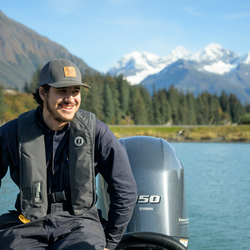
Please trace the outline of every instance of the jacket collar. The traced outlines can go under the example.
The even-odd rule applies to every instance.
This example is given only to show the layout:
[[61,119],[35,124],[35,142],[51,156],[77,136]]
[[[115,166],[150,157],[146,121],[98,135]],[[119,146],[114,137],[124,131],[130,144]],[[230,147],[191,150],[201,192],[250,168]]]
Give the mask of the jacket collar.
[[[42,112],[43,112],[41,108],[39,107],[37,107],[35,114],[36,119],[38,123],[44,130],[48,132],[52,132],[52,131],[46,124],[43,118]],[[59,131],[61,132],[65,132],[69,130],[70,126],[70,122],[61,130]]]

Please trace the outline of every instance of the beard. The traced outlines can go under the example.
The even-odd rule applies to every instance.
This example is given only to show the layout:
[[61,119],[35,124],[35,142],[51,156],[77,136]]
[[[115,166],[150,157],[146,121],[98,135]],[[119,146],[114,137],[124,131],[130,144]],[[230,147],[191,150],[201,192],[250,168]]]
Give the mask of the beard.
[[56,121],[62,123],[69,122],[73,119],[74,115],[72,118],[68,119],[64,117],[63,117],[52,108],[51,107],[49,103],[48,98],[47,98],[45,102],[45,105],[52,118]]

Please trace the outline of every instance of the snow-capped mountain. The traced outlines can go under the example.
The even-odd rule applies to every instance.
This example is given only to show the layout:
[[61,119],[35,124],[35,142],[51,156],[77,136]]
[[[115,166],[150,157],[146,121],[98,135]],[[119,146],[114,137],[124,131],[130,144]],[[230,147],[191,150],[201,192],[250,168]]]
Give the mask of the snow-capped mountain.
[[162,57],[146,52],[141,53],[136,51],[131,53],[124,56],[110,69],[109,73],[114,76],[114,75],[118,75],[122,74],[132,85],[138,84],[149,75],[155,74],[159,72],[172,63],[180,59],[188,59],[193,55],[187,50],[183,46],[179,46],[172,50],[168,56]]
[[[138,84],[149,75],[155,74],[159,72],[169,65],[181,59],[187,60],[191,62],[196,69],[200,71],[205,71],[221,75],[228,72],[237,67],[241,59],[239,55],[231,51],[225,49],[220,45],[215,43],[211,43],[201,51],[193,54],[187,50],[182,46],[179,46],[172,50],[170,54],[164,57],[162,57],[146,52],[135,52],[128,54],[124,56],[113,66],[109,72],[112,75],[117,75],[122,74],[132,84]],[[248,57],[248,62],[250,59],[250,57]],[[247,61],[247,58],[244,60]]]
[[222,61],[225,63],[232,63],[237,59],[239,58],[239,55],[231,51],[224,49],[221,45],[213,43],[211,43],[201,51],[194,54],[194,58],[193,59],[204,63],[205,62],[209,62],[207,63],[214,62]]
[[137,84],[139,83],[145,78],[149,75],[154,74],[160,71],[164,68],[166,67],[166,63],[162,57],[147,52],[143,52],[141,53],[136,51],[122,57],[109,72],[112,75],[119,75],[121,74],[127,77],[125,78],[132,84]]
[[249,52],[241,57],[239,61],[246,64],[250,64],[250,50]]
[[146,52],[135,52],[128,54],[121,58],[109,72],[112,75],[118,75],[122,74],[132,85],[141,83],[151,90],[153,83],[157,89],[159,88],[168,87],[173,84],[178,88],[185,91],[189,90],[197,94],[205,91],[220,94],[223,89],[228,93],[235,93],[241,101],[250,103],[250,51],[242,56],[224,48],[220,44],[212,43],[200,51],[193,54],[181,46],[176,47],[169,55],[162,57]]
[[222,75],[223,74],[228,72],[237,67],[237,60],[239,59],[239,55],[231,51],[224,49],[221,45],[213,43],[211,44],[210,44],[201,51],[194,54],[192,60],[197,62],[201,65],[197,67],[198,70],[203,71],[203,70],[209,72]]

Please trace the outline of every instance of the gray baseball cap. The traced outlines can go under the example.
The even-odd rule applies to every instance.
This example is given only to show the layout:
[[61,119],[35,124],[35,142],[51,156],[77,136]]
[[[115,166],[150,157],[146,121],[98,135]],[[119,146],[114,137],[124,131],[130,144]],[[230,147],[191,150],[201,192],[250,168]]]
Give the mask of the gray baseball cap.
[[81,78],[81,73],[78,67],[72,62],[66,59],[64,59],[59,58],[51,61],[46,64],[42,69],[40,74],[39,87],[45,84],[49,84],[48,85],[56,88],[73,86],[78,85],[85,87],[90,89],[91,87],[87,85],[82,83]]

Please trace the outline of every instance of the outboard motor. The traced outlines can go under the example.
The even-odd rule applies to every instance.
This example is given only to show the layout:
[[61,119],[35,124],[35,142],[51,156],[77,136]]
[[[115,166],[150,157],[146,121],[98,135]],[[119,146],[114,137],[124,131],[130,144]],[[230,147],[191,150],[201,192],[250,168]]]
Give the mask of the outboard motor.
[[[128,225],[122,240],[116,249],[132,248],[163,249],[161,248],[176,250],[180,250],[187,249],[189,237],[189,223],[186,200],[184,181],[184,172],[182,164],[178,159],[174,148],[166,141],[160,138],[149,137],[145,136],[136,136],[122,139],[119,140],[126,148],[134,177],[137,184],[138,196],[137,200],[131,220]],[[102,217],[107,218],[109,199],[108,195],[106,191],[107,185],[102,177],[98,178],[98,198],[97,207],[102,210]]]

